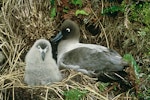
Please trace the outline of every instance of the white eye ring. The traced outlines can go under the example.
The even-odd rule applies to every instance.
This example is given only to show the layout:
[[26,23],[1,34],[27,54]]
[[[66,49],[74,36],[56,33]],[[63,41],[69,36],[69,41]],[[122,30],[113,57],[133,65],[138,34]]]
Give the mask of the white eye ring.
[[70,28],[66,28],[66,31],[69,32],[71,31]]

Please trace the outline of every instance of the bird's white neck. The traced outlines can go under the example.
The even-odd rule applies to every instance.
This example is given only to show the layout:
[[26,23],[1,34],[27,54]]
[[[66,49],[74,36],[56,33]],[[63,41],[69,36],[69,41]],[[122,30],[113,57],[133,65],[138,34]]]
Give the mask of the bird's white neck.
[[79,42],[79,40],[72,40],[74,39],[70,40],[72,39],[66,39],[68,40],[63,40],[59,43],[58,48],[58,54],[57,59],[59,59],[62,55],[63,54],[66,52],[67,52],[75,48],[75,44],[78,44]]

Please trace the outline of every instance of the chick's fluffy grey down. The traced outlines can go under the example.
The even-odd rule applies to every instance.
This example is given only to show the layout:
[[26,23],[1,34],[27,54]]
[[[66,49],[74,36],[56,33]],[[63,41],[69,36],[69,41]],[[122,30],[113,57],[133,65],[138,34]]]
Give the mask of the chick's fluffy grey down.
[[[27,54],[25,60],[26,64],[25,71],[25,77],[24,79],[25,83],[26,83],[31,86],[40,85],[48,85],[54,82],[56,82],[61,81],[62,77],[58,67],[56,64],[55,60],[52,57],[52,50],[51,45],[48,40],[42,39],[38,39],[40,40],[37,40]],[[43,53],[44,51],[44,55]]]

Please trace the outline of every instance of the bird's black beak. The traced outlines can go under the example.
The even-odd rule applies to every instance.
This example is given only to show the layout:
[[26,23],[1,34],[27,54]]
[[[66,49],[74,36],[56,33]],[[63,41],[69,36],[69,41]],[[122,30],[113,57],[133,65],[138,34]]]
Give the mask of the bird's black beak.
[[42,60],[44,61],[45,59],[45,52],[43,50],[41,53]]
[[62,32],[60,32],[55,36],[57,37],[55,37],[50,41],[54,43],[57,42],[62,39],[63,35],[62,36]]

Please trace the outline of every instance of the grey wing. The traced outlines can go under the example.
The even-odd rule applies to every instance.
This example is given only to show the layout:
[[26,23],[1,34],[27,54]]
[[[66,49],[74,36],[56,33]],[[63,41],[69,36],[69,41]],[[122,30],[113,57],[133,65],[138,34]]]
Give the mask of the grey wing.
[[85,47],[80,47],[78,48],[77,48],[66,53],[64,55],[62,59],[63,64],[68,65],[75,65],[80,66],[81,69],[84,69],[96,72],[96,71],[100,72],[98,71],[118,71],[122,70],[124,66],[123,63],[122,58],[116,51],[112,50],[105,50],[101,52],[98,51],[98,50]]

